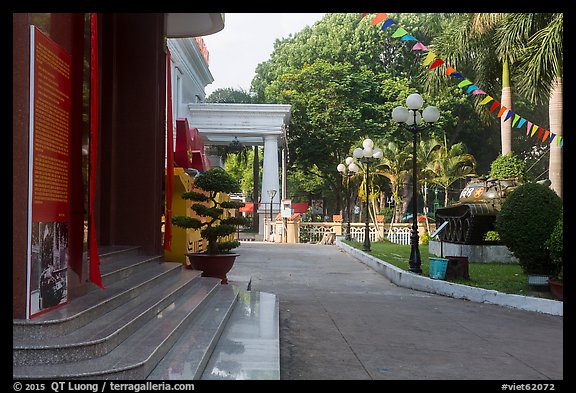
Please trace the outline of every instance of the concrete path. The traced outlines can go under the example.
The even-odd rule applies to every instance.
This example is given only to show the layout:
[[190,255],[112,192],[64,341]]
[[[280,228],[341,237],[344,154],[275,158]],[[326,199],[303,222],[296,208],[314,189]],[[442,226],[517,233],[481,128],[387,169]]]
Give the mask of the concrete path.
[[275,244],[245,241],[236,251],[240,254],[230,274],[252,275],[252,289],[278,294],[280,307],[280,344],[281,380],[364,380],[389,379],[412,380],[563,380],[563,317],[512,309],[496,305],[482,304],[426,293],[399,287],[335,246],[303,244]]

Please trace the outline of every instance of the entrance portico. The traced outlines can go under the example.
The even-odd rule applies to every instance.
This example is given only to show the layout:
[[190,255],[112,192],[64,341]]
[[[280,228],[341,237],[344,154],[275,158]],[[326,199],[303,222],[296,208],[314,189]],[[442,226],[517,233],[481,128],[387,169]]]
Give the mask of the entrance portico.
[[[262,181],[258,213],[259,217],[259,233],[264,234],[264,217],[269,218],[272,205],[272,214],[280,212],[280,201],[285,190],[280,190],[278,150],[278,141],[282,143],[283,149],[285,140],[284,136],[285,128],[289,123],[291,115],[291,105],[273,104],[234,104],[212,103],[192,103],[188,105],[189,112],[187,116],[191,127],[198,129],[206,146],[223,145],[228,145],[236,138],[243,146],[264,146],[264,151]],[[269,190],[278,191],[270,202]]]

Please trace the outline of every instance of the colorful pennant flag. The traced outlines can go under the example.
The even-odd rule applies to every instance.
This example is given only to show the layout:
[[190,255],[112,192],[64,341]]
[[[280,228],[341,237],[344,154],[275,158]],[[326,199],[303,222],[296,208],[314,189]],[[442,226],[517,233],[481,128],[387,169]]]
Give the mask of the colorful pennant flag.
[[401,27],[399,27],[392,35],[393,38],[397,38],[402,37],[407,34],[409,33]]
[[532,128],[532,122],[528,121],[527,122],[526,135],[529,135]]
[[420,42],[417,42],[414,46],[413,44],[412,50],[424,50],[424,51],[428,50],[428,48]]
[[383,21],[387,18],[387,14],[385,13],[377,13],[376,15],[371,22],[371,25],[375,25],[382,22]]
[[423,63],[424,66],[426,66],[430,64],[434,59],[436,57],[434,52],[430,51],[429,51]]
[[[494,100],[490,108],[490,113],[494,112],[496,108],[500,107],[496,117],[501,118],[506,113],[503,122],[508,121],[513,115],[512,127],[521,128],[525,123],[527,124],[526,135],[533,136],[538,129],[537,139],[543,142],[550,136],[549,144],[556,139],[556,144],[561,147],[563,146],[563,137],[536,125],[507,108],[490,96],[471,81],[465,78],[462,74],[458,72],[451,66],[447,64],[445,72],[446,76],[454,77],[462,80],[458,85],[459,88],[467,87],[466,94],[473,96],[482,94],[486,95],[480,103],[480,105],[485,105]],[[418,41],[412,47],[412,51],[420,50],[428,52],[423,62],[423,66],[427,66],[429,71],[446,63],[443,59],[437,57],[435,53],[429,50],[423,43]],[[394,19],[388,18],[386,13],[378,13],[372,20],[371,25],[375,25],[384,21],[381,27],[383,31],[392,25],[397,23]],[[401,27],[398,27],[391,37],[394,38],[400,38],[404,42],[418,40]],[[368,14],[362,13],[362,19]]]
[[445,73],[446,76],[450,76],[452,74],[456,72],[456,70],[451,66],[447,66]]
[[383,30],[385,30],[390,26],[397,23],[397,22],[392,19],[388,18],[384,23],[381,28]]
[[480,103],[480,105],[485,105],[489,102],[493,100],[494,99],[490,96],[488,96],[484,98]]
[[430,65],[429,70],[433,69],[445,63],[443,59],[438,58]]

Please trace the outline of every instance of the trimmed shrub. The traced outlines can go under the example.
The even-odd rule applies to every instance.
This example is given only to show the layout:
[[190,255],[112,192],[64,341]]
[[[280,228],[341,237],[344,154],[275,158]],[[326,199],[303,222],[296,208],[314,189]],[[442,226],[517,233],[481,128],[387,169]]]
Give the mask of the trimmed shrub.
[[525,162],[513,153],[503,155],[505,156],[500,155],[492,162],[489,176],[499,179],[510,178],[517,178],[521,181],[525,181],[526,177]]
[[563,216],[562,213],[556,224],[553,231],[550,236],[545,245],[548,249],[550,253],[551,258],[559,272],[562,272],[563,268]]
[[562,201],[555,192],[546,186],[536,183],[527,183],[518,187],[505,201],[496,218],[495,228],[500,235],[501,240],[519,260],[520,264],[526,274],[541,274],[555,276],[558,272],[558,268],[551,258],[549,249],[545,245],[562,213]]

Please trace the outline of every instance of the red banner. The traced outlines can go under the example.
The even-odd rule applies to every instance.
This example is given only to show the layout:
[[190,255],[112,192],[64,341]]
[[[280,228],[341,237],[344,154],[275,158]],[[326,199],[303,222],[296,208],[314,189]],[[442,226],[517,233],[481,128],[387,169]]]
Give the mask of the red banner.
[[91,13],[90,18],[90,29],[91,33],[90,46],[91,50],[90,73],[90,144],[89,155],[90,159],[89,194],[89,220],[90,224],[89,233],[90,280],[92,282],[101,288],[104,288],[100,271],[100,264],[94,217],[95,194],[98,156],[98,145],[99,95],[98,86],[99,82],[98,65],[98,21],[96,13]]
[[172,230],[172,225],[171,221],[172,217],[172,199],[174,175],[174,159],[173,136],[173,125],[172,102],[171,66],[170,53],[169,48],[166,48],[166,77],[167,89],[166,93],[167,101],[167,121],[166,133],[167,137],[166,156],[166,188],[165,192],[166,214],[165,223],[164,244],[164,248],[167,252],[171,250]]

